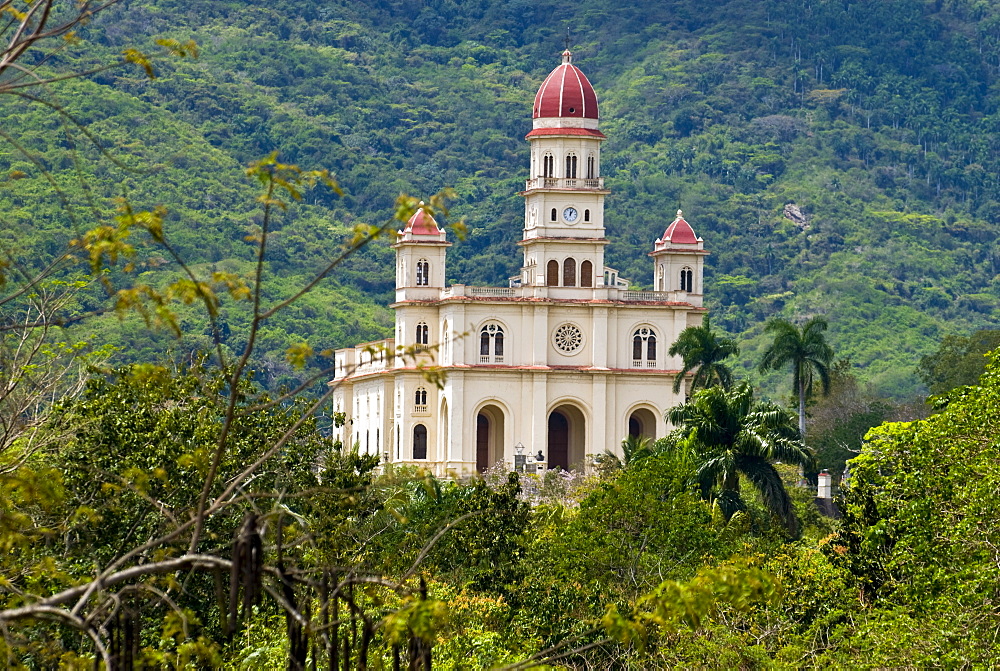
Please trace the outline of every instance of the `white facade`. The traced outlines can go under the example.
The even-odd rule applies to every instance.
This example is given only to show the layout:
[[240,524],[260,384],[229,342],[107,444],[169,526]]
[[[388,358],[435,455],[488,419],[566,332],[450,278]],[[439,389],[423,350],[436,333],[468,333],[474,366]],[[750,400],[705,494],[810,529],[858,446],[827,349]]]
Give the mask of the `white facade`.
[[[619,453],[621,440],[631,433],[660,438],[666,431],[664,411],[683,400],[671,387],[682,362],[666,353],[683,328],[701,323],[703,262],[706,250],[679,213],[652,249],[654,291],[632,291],[604,261],[604,200],[607,193],[600,175],[600,134],[593,90],[583,88],[591,117],[583,118],[564,102],[574,93],[548,86],[553,77],[573,75],[580,87],[591,87],[565,52],[563,64],[550,75],[536,99],[529,178],[526,183],[522,271],[507,287],[444,286],[447,246],[445,234],[425,211],[418,211],[397,238],[396,338],[336,351],[334,410],[345,414],[347,422],[337,430],[337,438],[392,463],[420,464],[442,475],[466,475],[501,462],[512,465],[517,444],[550,467],[577,468],[608,449]],[[546,96],[558,95],[557,116],[546,116]],[[428,371],[441,372],[440,387],[427,378]]]

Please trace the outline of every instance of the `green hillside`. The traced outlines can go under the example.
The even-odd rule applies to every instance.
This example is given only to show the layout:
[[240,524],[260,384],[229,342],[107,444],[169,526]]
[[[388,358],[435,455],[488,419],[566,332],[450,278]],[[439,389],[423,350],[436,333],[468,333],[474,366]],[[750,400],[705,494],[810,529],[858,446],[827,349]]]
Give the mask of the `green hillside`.
[[[50,110],[18,100],[2,101],[5,124],[63,185],[77,217],[86,218],[88,191],[102,207],[124,193],[139,207],[167,206],[170,237],[192,263],[242,271],[251,253],[243,239],[256,215],[255,192],[241,172],[247,163],[277,149],[284,161],[334,170],[346,196],[315,194],[282,217],[269,260],[270,289],[277,298],[331,257],[354,222],[386,222],[399,192],[423,196],[452,185],[460,195],[452,214],[465,218],[470,231],[450,252],[449,279],[474,284],[501,284],[521,266],[517,247],[523,207],[516,193],[525,177],[531,97],[554,65],[568,30],[575,59],[596,87],[602,106],[608,198],[608,263],[642,286],[652,281],[646,252],[680,206],[712,252],[706,271],[707,303],[718,325],[740,338],[747,370],[756,362],[766,318],[828,315],[837,356],[849,357],[882,392],[905,397],[920,391],[914,367],[948,333],[964,334],[995,323],[1000,297],[1000,153],[997,73],[1000,66],[1000,8],[970,0],[815,1],[767,0],[633,2],[625,9],[605,2],[290,2],[137,0],[99,14],[52,67],[87,67],[132,46],[152,50],[156,38],[194,39],[202,50],[199,59],[158,61],[158,78],[150,82],[139,69],[109,71],[86,81],[51,86],[48,95],[80,119],[125,167],[110,162],[79,137],[69,143]],[[290,343],[306,338],[319,350],[390,334],[391,250],[379,243],[355,258],[293,314],[270,325],[261,365],[277,381],[291,380],[280,355]],[[53,252],[71,235],[73,223],[38,168],[7,147],[0,154],[0,171],[20,170],[28,176],[0,187],[0,236],[32,257]],[[117,324],[92,326],[132,358],[163,346],[163,336]],[[229,346],[238,347],[242,315],[227,313]],[[774,393],[785,393],[783,376],[762,382]],[[796,222],[784,214],[789,203],[805,218]]]

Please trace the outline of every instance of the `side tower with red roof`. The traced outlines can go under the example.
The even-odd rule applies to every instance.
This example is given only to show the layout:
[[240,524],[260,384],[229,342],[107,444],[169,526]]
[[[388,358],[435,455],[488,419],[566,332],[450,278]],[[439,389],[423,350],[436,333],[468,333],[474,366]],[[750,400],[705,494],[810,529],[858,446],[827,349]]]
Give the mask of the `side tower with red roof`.
[[705,251],[702,238],[698,237],[690,225],[683,217],[682,211],[678,209],[676,217],[664,232],[663,236],[655,241],[653,252],[649,253],[654,260],[654,290],[664,292],[671,291],[686,294],[683,299],[700,308],[703,303],[703,279],[704,257],[710,253]]

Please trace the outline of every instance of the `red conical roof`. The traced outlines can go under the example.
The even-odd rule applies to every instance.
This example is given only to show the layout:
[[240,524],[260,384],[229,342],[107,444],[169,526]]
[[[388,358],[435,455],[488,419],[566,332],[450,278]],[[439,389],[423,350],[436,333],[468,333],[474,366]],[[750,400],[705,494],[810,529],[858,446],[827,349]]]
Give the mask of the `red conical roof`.
[[439,235],[441,232],[434,218],[423,209],[423,202],[420,202],[421,206],[411,217],[407,222],[404,232],[408,231],[415,235]]
[[581,70],[572,64],[572,54],[567,50],[562,53],[563,62],[549,74],[537,92],[533,109],[533,118],[550,117],[570,117],[599,119],[597,97],[591,84]]
[[683,219],[681,210],[678,210],[676,219],[669,225],[659,242],[663,243],[684,244],[698,244],[698,239],[694,232],[692,227]]

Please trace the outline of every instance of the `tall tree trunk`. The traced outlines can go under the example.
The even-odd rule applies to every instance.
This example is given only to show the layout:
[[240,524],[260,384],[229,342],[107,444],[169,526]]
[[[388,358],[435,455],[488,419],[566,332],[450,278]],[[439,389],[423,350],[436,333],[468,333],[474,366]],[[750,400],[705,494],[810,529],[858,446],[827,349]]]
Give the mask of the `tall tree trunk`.
[[804,376],[800,376],[798,393],[799,397],[799,428],[801,440],[805,441],[805,433],[806,429],[805,416],[805,383]]
[[740,491],[739,474],[735,469],[732,473],[727,474],[722,484],[722,489],[725,491],[732,491],[738,495]]

